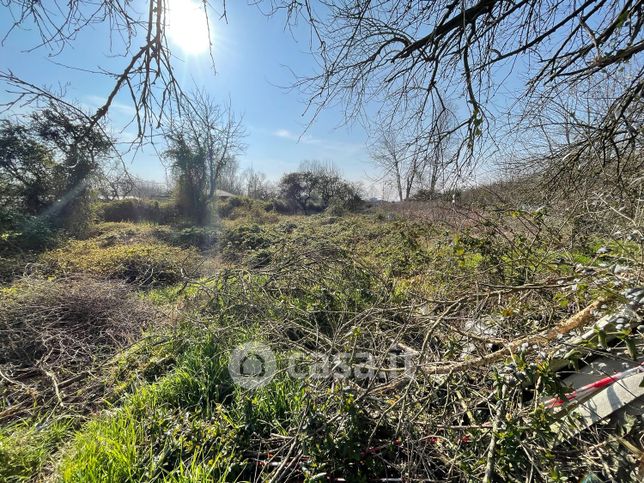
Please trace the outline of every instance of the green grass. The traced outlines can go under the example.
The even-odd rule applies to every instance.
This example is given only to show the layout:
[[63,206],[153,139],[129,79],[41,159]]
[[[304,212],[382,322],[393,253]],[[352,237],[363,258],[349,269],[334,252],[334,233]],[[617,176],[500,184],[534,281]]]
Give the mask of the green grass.
[[0,429],[0,481],[13,482],[30,481],[33,476],[41,471],[49,461],[53,452],[69,433],[73,420],[69,418],[50,419],[46,418],[39,418],[32,420],[22,421],[5,426]]
[[59,473],[63,481],[76,482],[123,481],[139,481],[160,478],[166,481],[223,481],[231,477],[235,478],[250,471],[245,450],[251,437],[256,434],[268,435],[275,430],[287,435],[292,416],[300,411],[304,400],[301,387],[291,380],[282,379],[252,393],[233,386],[228,374],[227,360],[218,344],[207,336],[198,341],[192,340],[190,348],[181,357],[178,367],[155,383],[142,385],[119,407],[105,412],[83,427],[76,435],[62,457]]

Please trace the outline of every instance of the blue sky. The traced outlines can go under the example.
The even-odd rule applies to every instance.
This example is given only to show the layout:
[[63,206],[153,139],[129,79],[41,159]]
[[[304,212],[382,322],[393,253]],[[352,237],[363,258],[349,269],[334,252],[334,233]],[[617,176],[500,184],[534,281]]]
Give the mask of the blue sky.
[[[292,87],[297,75],[309,76],[318,72],[317,60],[309,51],[309,30],[304,21],[290,30],[286,28],[284,14],[266,17],[257,7],[243,0],[227,0],[227,23],[214,11],[210,16],[213,42],[214,71],[208,52],[197,55],[187,53],[170,37],[176,75],[186,91],[196,88],[206,91],[222,104],[230,103],[236,114],[243,116],[248,135],[245,141],[248,150],[239,158],[241,169],[252,167],[276,181],[283,173],[295,170],[304,159],[331,162],[349,179],[362,182],[366,196],[391,196],[392,190],[383,193],[378,170],[370,163],[367,132],[357,123],[346,126],[343,106],[332,106],[322,111],[310,127],[311,115],[306,113],[306,96]],[[113,55],[123,51],[122,39],[110,35],[109,24],[103,23],[82,30],[74,41],[60,52],[43,47],[32,49],[41,41],[38,33],[27,25],[8,36],[0,47],[0,70],[10,70],[19,77],[35,84],[51,87],[65,86],[67,96],[92,112],[102,104],[114,85],[114,78],[87,72],[101,68],[120,73],[131,58]],[[473,172],[464,172],[459,182],[483,182],[498,177],[498,162],[513,157],[522,146],[521,137],[526,134],[516,129],[516,118],[522,111],[513,105],[521,96],[525,81],[536,63],[535,58],[521,56],[496,66],[492,76],[495,92],[485,104],[492,124],[484,126],[487,135],[480,146]],[[164,181],[167,174],[156,150],[148,146],[126,155],[130,172],[145,179]],[[125,94],[117,97],[110,110],[111,127],[121,141],[134,139],[134,127],[126,125],[133,117],[133,108]],[[463,97],[461,85],[452,84],[445,86],[458,115],[464,115],[468,104]],[[7,7],[0,7],[0,36],[12,26]],[[131,0],[141,12],[148,6],[148,0]],[[377,112],[378,104],[373,100],[364,107],[367,112]],[[10,96],[0,84],[0,103]],[[191,35],[193,23],[187,22],[183,30]],[[141,44],[141,39],[134,39],[133,50]],[[197,2],[197,0],[168,0],[172,2]]]
[[[342,126],[343,114],[340,108],[327,109],[306,129],[310,116],[305,114],[305,99],[299,92],[287,89],[294,82],[293,72],[305,75],[315,72],[314,58],[308,53],[308,38],[305,30],[286,31],[282,17],[267,18],[257,8],[240,1],[227,2],[227,24],[215,16],[211,19],[214,45],[215,75],[208,55],[188,55],[176,44],[173,49],[179,58],[175,63],[176,74],[185,88],[197,87],[205,90],[222,103],[230,102],[235,112],[243,116],[248,133],[246,153],[240,157],[241,168],[252,167],[267,174],[272,179],[277,179],[282,173],[296,169],[301,161],[311,159],[334,162],[349,179],[369,181],[372,171],[366,146],[366,133],[360,125]],[[33,83],[50,87],[65,86],[67,95],[89,109],[100,106],[113,85],[112,79],[60,65],[90,69],[106,68],[117,71],[125,65],[127,59],[111,56],[107,26],[96,26],[82,32],[74,42],[58,55],[44,47],[27,52],[41,39],[34,30],[15,30],[0,47],[0,66]],[[131,172],[147,179],[164,180],[165,171],[154,150],[148,147],[129,158]],[[118,133],[124,127],[134,111],[125,98],[119,97],[110,112],[110,121]],[[4,7],[0,22],[2,36],[8,30],[11,20]],[[120,137],[131,138],[133,128],[125,128]],[[0,98],[5,101],[8,95],[3,87]]]

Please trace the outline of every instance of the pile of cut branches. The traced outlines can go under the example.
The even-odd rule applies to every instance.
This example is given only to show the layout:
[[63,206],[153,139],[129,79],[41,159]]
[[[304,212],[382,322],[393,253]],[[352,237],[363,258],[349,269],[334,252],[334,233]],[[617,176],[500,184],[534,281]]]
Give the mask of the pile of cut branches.
[[[54,280],[25,278],[4,290],[0,305],[0,335],[4,343],[0,346],[0,382],[2,406],[0,418],[10,418],[37,400],[41,409],[49,405],[76,401],[75,392],[81,382],[87,380],[95,368],[139,338],[145,328],[159,320],[159,314],[151,306],[136,296],[130,288],[122,283],[98,280],[87,276],[76,276]],[[82,397],[81,402],[91,401],[92,397]]]

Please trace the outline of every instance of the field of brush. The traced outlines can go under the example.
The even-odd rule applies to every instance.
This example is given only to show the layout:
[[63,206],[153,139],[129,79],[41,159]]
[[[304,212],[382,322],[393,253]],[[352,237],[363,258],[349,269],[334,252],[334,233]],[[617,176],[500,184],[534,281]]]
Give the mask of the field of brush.
[[[486,475],[502,480],[575,481],[598,474],[634,481],[641,459],[642,420],[630,417],[607,421],[564,441],[557,436],[569,419],[545,407],[540,401],[567,392],[561,378],[601,354],[636,359],[642,338],[641,314],[601,329],[580,348],[567,341],[628,302],[624,291],[643,286],[642,236],[628,226],[614,225],[590,229],[556,213],[415,205],[413,210],[373,207],[358,213],[340,215],[282,216],[249,203],[232,208],[206,228],[97,220],[86,239],[61,239],[49,251],[4,253],[0,262],[0,481],[242,481],[270,479],[285,481],[351,481],[480,480]],[[236,383],[229,370],[232,350],[249,341],[264,344],[275,354],[275,374],[260,387],[250,388]],[[300,365],[297,378],[288,369],[296,354]]]

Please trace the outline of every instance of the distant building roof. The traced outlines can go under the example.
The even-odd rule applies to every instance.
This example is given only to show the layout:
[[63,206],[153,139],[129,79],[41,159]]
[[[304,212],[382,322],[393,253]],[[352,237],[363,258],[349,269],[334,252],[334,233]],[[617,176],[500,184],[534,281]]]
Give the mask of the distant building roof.
[[219,198],[225,198],[234,197],[235,195],[226,191],[218,189],[216,189],[215,192],[215,196]]

